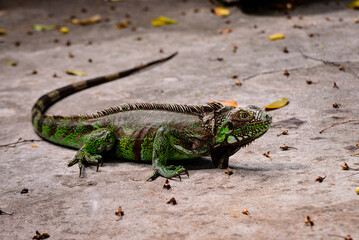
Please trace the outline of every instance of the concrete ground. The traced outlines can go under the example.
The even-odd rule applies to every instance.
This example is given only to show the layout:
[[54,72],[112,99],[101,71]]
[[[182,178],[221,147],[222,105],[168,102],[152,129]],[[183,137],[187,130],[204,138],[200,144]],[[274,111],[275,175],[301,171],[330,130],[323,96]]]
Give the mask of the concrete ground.
[[[153,182],[144,181],[152,174],[151,165],[109,159],[97,174],[94,167],[86,169],[84,178],[78,178],[78,167],[67,168],[66,163],[76,152],[47,142],[27,142],[11,147],[0,147],[0,209],[13,215],[0,215],[0,239],[31,239],[36,230],[49,233],[52,239],[342,239],[349,234],[354,239],[359,239],[359,196],[354,191],[359,185],[359,174],[353,170],[343,171],[341,166],[345,161],[351,168],[359,168],[359,156],[350,156],[359,152],[355,145],[359,142],[358,122],[336,126],[319,135],[319,131],[335,123],[359,118],[359,25],[353,20],[359,16],[359,11],[347,8],[348,1],[324,1],[295,5],[289,12],[290,18],[281,11],[245,12],[240,8],[231,7],[231,16],[222,18],[211,13],[212,4],[207,1],[177,1],[143,0],[117,2],[91,1],[39,1],[0,1],[0,28],[4,28],[8,34],[0,37],[0,122],[0,145],[14,142],[18,139],[40,139],[33,131],[30,120],[30,110],[37,98],[47,92],[70,83],[122,70],[178,51],[179,55],[170,61],[147,71],[73,95],[58,103],[48,111],[52,114],[91,113],[104,108],[127,102],[157,102],[203,104],[210,100],[236,100],[241,106],[252,104],[262,107],[280,98],[287,97],[290,104],[272,112],[273,124],[267,134],[230,158],[230,164],[233,174],[229,178],[222,170],[213,168],[210,158],[181,162],[189,171],[191,176],[180,181],[170,180],[171,190],[163,189],[164,179],[160,178]],[[30,27],[37,23],[68,26],[69,33],[64,35],[57,31],[36,32]],[[69,23],[70,16],[85,18],[99,13],[103,19],[100,23],[84,26]],[[149,20],[161,15],[178,20],[178,24],[152,28]],[[127,29],[116,29],[115,24],[128,19],[133,23]],[[70,76],[64,72],[69,69],[84,71],[87,76]],[[265,39],[274,33],[284,33],[285,39],[272,41]],[[121,205],[125,215],[119,220],[115,213]],[[314,223],[312,229],[304,223],[308,215]],[[165,204],[173,196],[177,201],[177,205]],[[283,151],[279,148],[284,144],[296,148]],[[218,30],[232,28],[229,34],[219,34]],[[316,177],[327,175],[322,183],[316,182]],[[244,208],[248,209],[252,217],[242,214]],[[271,161],[262,154],[270,150]],[[276,136],[286,129],[289,135]],[[30,190],[26,195],[20,193],[23,188]],[[17,62],[16,66],[7,65],[8,61]],[[334,103],[340,104],[339,108],[333,108]],[[239,78],[242,86],[235,85]],[[344,66],[344,71],[339,70],[339,65]],[[232,52],[235,44],[238,51]],[[287,69],[289,76],[282,74]],[[339,88],[333,88],[334,81]],[[283,53],[285,46],[289,52]]]

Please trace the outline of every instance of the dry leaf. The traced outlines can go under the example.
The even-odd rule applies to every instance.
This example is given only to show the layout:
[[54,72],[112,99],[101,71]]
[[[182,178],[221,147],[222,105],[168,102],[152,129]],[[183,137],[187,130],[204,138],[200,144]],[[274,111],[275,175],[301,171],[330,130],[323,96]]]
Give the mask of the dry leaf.
[[1,28],[0,31],[0,35],[6,35],[6,30]]
[[359,188],[358,186],[355,190],[355,191],[359,196]]
[[117,24],[114,25],[117,27],[117,29],[121,29],[125,28],[129,25],[129,21],[123,21]]
[[72,18],[71,21],[72,23],[80,25],[87,25],[97,23],[101,20],[101,16],[97,14],[98,15],[95,15],[91,17],[86,19],[82,19]]
[[168,204],[176,205],[177,203],[177,202],[173,196],[167,203]]
[[17,66],[17,63],[16,62],[8,61],[5,63],[10,66]]
[[213,7],[212,12],[218,16],[228,16],[230,14],[230,10],[225,8],[219,7],[215,8],[214,9]]
[[32,26],[35,31],[47,31],[54,30],[58,28],[58,26],[54,25],[49,25],[39,24],[35,24]]
[[224,35],[225,34],[231,33],[232,31],[232,29],[230,28],[225,28],[227,29],[220,30],[217,32]]
[[80,76],[84,76],[85,74],[86,73],[82,71],[72,70],[67,70],[66,73],[70,75]]
[[67,34],[69,31],[70,30],[66,27],[61,27],[59,31],[63,34]]
[[32,145],[30,146],[35,148],[36,147],[38,147],[38,145],[34,144]]
[[163,188],[168,189],[172,188],[171,187],[169,183],[169,181],[170,180],[166,179],[165,184],[164,183]]
[[217,101],[220,103],[226,106],[228,106],[232,107],[237,108],[239,107],[236,101],[234,100],[231,100],[227,101]]
[[154,20],[155,19],[151,19],[151,22],[152,26],[156,26],[154,27],[170,24],[176,24],[179,22],[173,19],[162,16],[159,16],[158,18]]
[[356,0],[348,4],[348,8],[357,9],[359,8],[359,0]]
[[305,225],[310,227],[312,230],[312,227],[314,224],[313,220],[312,222],[309,216],[308,215],[305,219]]
[[271,110],[277,109],[282,107],[288,104],[289,102],[287,98],[282,98],[266,106],[265,109],[266,111]]
[[242,214],[246,215],[250,217],[251,217],[251,215],[248,210],[249,209],[244,208],[242,211]]
[[283,33],[276,33],[278,34],[274,34],[267,37],[268,40],[275,40],[284,39],[285,37]]
[[226,175],[228,175],[228,177],[233,174],[233,171],[228,167],[225,172]]

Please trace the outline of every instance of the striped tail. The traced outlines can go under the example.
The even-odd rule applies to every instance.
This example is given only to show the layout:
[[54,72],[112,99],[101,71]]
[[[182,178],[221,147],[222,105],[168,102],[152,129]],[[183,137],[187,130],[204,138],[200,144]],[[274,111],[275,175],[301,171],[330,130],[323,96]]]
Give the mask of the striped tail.
[[160,59],[144,64],[138,66],[131,69],[116,73],[83,81],[65,86],[52,91],[42,96],[37,100],[32,109],[32,123],[34,127],[36,132],[38,132],[36,127],[39,120],[46,117],[45,113],[48,108],[57,102],[66,97],[77,92],[105,83],[128,76],[134,73],[136,73],[151,66],[164,62],[172,58],[177,55],[177,51],[171,55],[167,57]]

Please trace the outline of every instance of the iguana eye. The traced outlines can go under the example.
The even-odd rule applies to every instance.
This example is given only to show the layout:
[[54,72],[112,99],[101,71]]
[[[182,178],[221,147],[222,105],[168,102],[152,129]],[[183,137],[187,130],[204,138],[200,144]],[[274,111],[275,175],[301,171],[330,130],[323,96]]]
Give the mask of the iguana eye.
[[244,119],[248,118],[249,114],[246,112],[241,112],[239,115],[240,118]]

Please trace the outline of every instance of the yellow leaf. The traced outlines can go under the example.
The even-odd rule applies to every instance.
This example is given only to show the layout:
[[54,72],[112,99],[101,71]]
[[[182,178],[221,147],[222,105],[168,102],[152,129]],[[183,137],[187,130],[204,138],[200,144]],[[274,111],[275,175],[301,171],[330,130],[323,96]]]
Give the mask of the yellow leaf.
[[179,22],[173,19],[162,16],[159,16],[156,20],[151,19],[151,24],[154,26],[160,26],[168,24],[176,24]]
[[282,107],[288,104],[288,102],[289,102],[287,98],[282,98],[272,103],[265,107],[265,109],[266,111],[271,110],[277,109]]
[[356,9],[359,8],[359,0],[356,0],[348,4],[348,8]]
[[8,61],[5,63],[10,66],[17,66],[17,63],[16,62]]
[[6,30],[1,28],[0,31],[0,35],[6,35]]
[[101,16],[97,14],[98,15],[95,15],[91,17],[86,19],[82,19],[72,18],[71,21],[72,23],[80,25],[87,25],[97,23],[101,20]]
[[56,30],[54,29],[59,28],[55,25],[49,25],[39,24],[35,24],[32,26],[35,31],[45,31]]
[[239,107],[236,101],[234,100],[231,100],[227,101],[217,101],[220,103],[226,106],[230,106],[236,108],[238,108]]
[[359,188],[358,186],[355,190],[356,193],[359,194]]
[[35,144],[34,144],[32,145],[30,146],[32,147],[39,147]]
[[67,34],[69,31],[70,30],[66,27],[62,27],[61,26],[60,31],[62,34]]
[[128,21],[123,21],[117,24],[114,25],[119,29],[121,29],[126,28],[129,23]]
[[73,70],[67,70],[66,73],[70,75],[81,76],[85,75],[85,72],[81,71]]
[[283,33],[276,33],[278,34],[274,34],[267,37],[268,40],[275,40],[284,39],[285,37]]
[[218,16],[228,16],[230,14],[230,10],[225,8],[217,7],[218,8],[214,8],[213,7],[212,12]]

